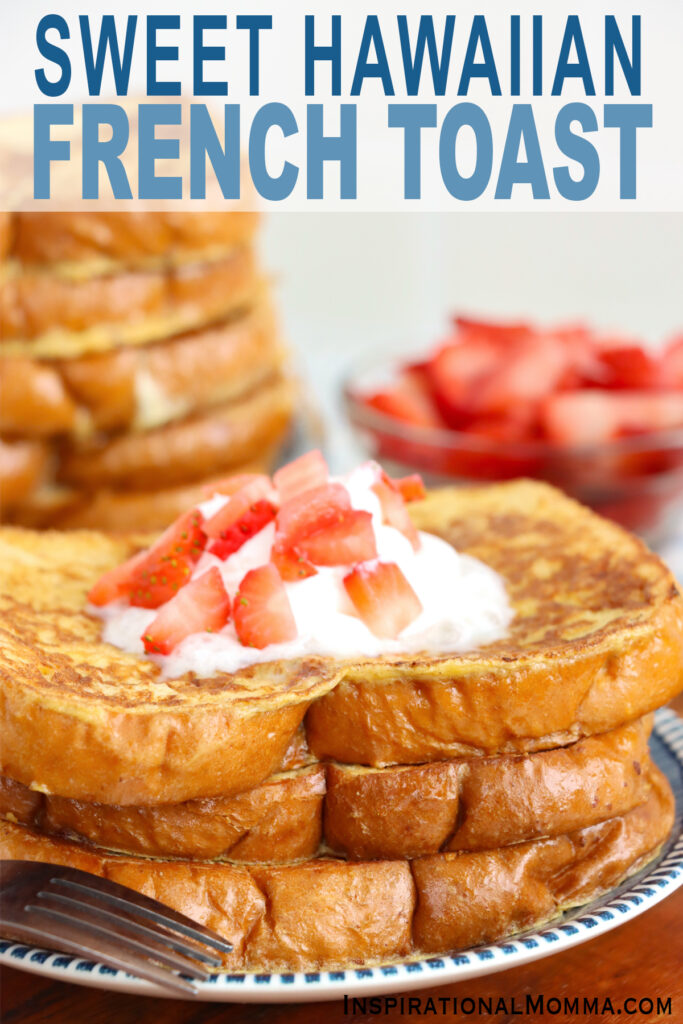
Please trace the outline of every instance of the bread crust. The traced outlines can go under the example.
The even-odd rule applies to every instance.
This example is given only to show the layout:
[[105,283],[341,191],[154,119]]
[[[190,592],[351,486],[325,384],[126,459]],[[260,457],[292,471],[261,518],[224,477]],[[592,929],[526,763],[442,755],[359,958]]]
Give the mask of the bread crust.
[[[1,773],[54,794],[101,803],[168,803],[238,792],[258,783],[275,770],[305,710],[309,744],[316,757],[349,763],[422,762],[453,757],[549,748],[613,728],[649,712],[679,691],[683,678],[683,603],[670,574],[637,540],[543,485],[528,482],[437,494],[430,505],[433,530],[457,541],[457,524],[492,532],[489,551],[470,540],[470,552],[480,554],[504,575],[517,614],[506,639],[471,654],[405,660],[382,658],[353,665],[322,658],[279,662],[195,683],[194,679],[161,680],[158,667],[149,659],[126,654],[100,641],[100,624],[85,613],[85,594],[101,573],[134,552],[135,542],[88,533],[40,534],[5,527],[0,533],[0,604],[3,654],[0,669],[3,733]],[[571,577],[547,571],[551,551],[559,567],[568,563]],[[512,519],[516,549],[500,532]],[[539,533],[547,542],[551,525],[553,544],[539,549]],[[460,536],[460,550],[469,550],[466,536]]]
[[386,657],[348,665],[338,686],[310,709],[305,723],[311,750],[319,759],[373,765],[434,761],[467,756],[546,749],[571,743],[582,736],[606,732],[646,714],[671,700],[683,687],[683,599],[671,574],[639,540],[546,485],[528,480],[487,487],[437,490],[412,510],[417,526],[441,536],[461,551],[480,558],[503,576],[515,614],[507,637],[472,653],[458,656]]
[[561,835],[621,814],[647,799],[649,789],[647,779],[649,760],[647,740],[651,726],[650,719],[561,748],[524,755],[510,755],[376,770],[329,764],[324,813],[324,838],[331,850],[353,859],[419,857],[446,851],[493,849],[544,836]]
[[[546,836],[561,835],[622,814],[646,800],[650,793],[647,739],[652,724],[649,719],[602,736],[589,738],[569,747],[527,755],[371,770],[348,766],[309,764],[304,750],[290,747],[280,772],[250,791],[234,796],[152,807],[115,807],[35,794],[10,779],[0,779],[0,815],[54,835],[64,835],[107,849],[149,856],[176,856],[284,863],[315,856],[322,841],[326,850],[357,860],[413,858],[445,851],[491,849]],[[294,772],[285,768],[303,761],[305,766]]]
[[[135,532],[150,533],[160,531],[190,508],[210,496],[212,485],[225,477],[223,473],[200,481],[152,490],[128,491],[105,489],[94,491],[71,489],[45,490],[25,499],[11,511],[9,518],[12,523],[32,528],[83,529],[104,531],[108,533],[129,535]],[[230,468],[231,473],[271,472],[281,446],[279,442],[263,450],[258,458]]]
[[15,213],[5,225],[6,237],[5,252],[26,263],[51,264],[66,261],[115,261],[126,266],[134,266],[150,258],[167,258],[167,254],[193,254],[243,245],[253,238],[259,223],[259,214],[250,211],[210,212],[98,212]]
[[77,416],[78,412],[77,404],[67,390],[63,379],[54,367],[29,358],[19,357],[12,359],[2,358],[0,346],[0,384],[2,395],[0,403],[0,431],[8,435],[20,435],[27,438],[49,436],[74,430],[78,422]]
[[42,442],[34,440],[7,441],[0,438],[0,508],[8,510],[26,500],[42,483],[46,475],[49,462],[48,448]]
[[75,440],[63,447],[56,478],[63,484],[92,491],[102,488],[137,490],[170,487],[208,478],[254,459],[284,440],[291,423],[294,401],[294,383],[283,376],[275,375],[247,394],[232,402],[198,413],[176,423],[171,423],[140,433],[118,435],[80,443]]
[[207,325],[249,305],[263,286],[253,253],[248,249],[239,249],[222,261],[146,271],[128,271],[77,281],[42,272],[6,272],[0,283],[0,323],[2,327],[2,353],[8,357],[27,356],[46,358],[74,357],[127,345],[141,345]]
[[0,643],[4,654],[0,662],[0,721],[2,725],[2,773],[38,790],[94,802],[124,804],[173,803],[195,798],[233,794],[251,788],[276,771],[309,703],[336,681],[335,665],[316,657],[254,666],[238,673],[197,680],[193,675],[165,681],[153,661],[126,654],[100,641],[100,622],[84,612],[86,591],[106,567],[122,561],[142,545],[134,539],[120,540],[97,533],[36,533],[6,526],[0,533]]
[[558,912],[590,900],[642,866],[665,838],[673,823],[673,797],[666,780],[657,769],[652,768],[653,795],[648,801],[622,817],[611,819],[566,836],[526,843],[500,850],[473,853],[445,854],[412,862],[419,898],[413,925],[414,940],[417,947],[429,953],[490,942],[550,919]]
[[0,406],[0,432],[27,437],[72,434],[83,436],[92,431],[147,430],[204,409],[235,400],[261,385],[280,368],[284,355],[274,315],[266,300],[240,315],[210,327],[140,347],[125,347],[102,353],[49,362],[22,357],[2,358],[0,347],[0,379],[3,397]]
[[0,822],[0,856],[7,859],[39,860],[77,867],[128,885],[156,898],[217,931],[235,945],[223,964],[226,969],[254,971],[327,969],[366,965],[430,953],[444,953],[505,937],[515,931],[551,919],[558,911],[594,898],[640,868],[655,855],[673,824],[673,798],[666,779],[653,767],[651,798],[626,814],[567,836],[539,840],[498,851],[446,854],[409,861],[348,862],[322,859],[292,866],[237,866],[212,862],[156,861],[93,853],[73,843],[42,836],[19,825]]
[[112,807],[37,794],[7,778],[0,779],[0,816],[38,829],[45,834],[75,838],[105,849],[148,856],[167,856],[200,859],[226,858],[232,861],[282,863],[312,858],[317,854],[321,840],[322,799],[325,789],[325,768],[320,765],[312,765],[297,771],[275,774],[255,788],[237,795],[156,807]]

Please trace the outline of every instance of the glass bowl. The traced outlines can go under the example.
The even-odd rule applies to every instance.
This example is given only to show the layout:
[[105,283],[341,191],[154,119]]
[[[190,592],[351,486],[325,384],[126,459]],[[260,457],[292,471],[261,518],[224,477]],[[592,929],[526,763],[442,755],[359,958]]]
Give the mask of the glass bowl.
[[392,476],[420,472],[429,486],[500,481],[521,477],[534,478],[549,482],[590,507],[635,532],[654,545],[659,545],[683,527],[683,429],[643,434],[593,446],[567,447],[544,441],[495,441],[456,430],[419,427],[406,423],[370,407],[362,398],[387,381],[395,369],[386,364],[367,367],[347,378],[343,390],[345,408],[355,434],[370,457],[382,463]]

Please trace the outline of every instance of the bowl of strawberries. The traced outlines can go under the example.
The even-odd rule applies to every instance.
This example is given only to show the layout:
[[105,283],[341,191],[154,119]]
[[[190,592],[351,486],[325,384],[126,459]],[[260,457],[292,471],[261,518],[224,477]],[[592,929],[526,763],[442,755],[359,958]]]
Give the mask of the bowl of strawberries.
[[344,388],[347,414],[370,454],[398,474],[419,470],[430,483],[481,482],[526,476],[546,480],[598,511],[657,544],[682,522],[683,510],[683,334],[654,352],[636,340],[600,333],[582,325],[541,328],[525,322],[499,323],[459,316],[454,318],[450,334],[421,359],[371,365],[349,378]]

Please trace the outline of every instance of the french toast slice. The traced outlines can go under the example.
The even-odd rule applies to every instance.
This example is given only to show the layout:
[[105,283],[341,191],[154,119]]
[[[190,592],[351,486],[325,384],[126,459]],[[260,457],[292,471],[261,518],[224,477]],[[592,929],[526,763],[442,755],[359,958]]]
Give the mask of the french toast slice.
[[37,790],[96,802],[124,804],[165,803],[245,791],[276,771],[311,701],[336,681],[338,666],[320,656],[255,665],[238,672],[200,680],[191,675],[165,680],[155,662],[126,653],[100,641],[101,621],[86,612],[86,593],[103,571],[125,559],[144,544],[92,532],[36,532],[4,526],[0,533],[0,717],[2,721],[2,773]]
[[[153,534],[162,530],[192,507],[207,499],[213,485],[226,478],[224,473],[167,487],[137,490],[102,488],[94,490],[45,485],[8,510],[6,517],[11,524],[37,529],[86,529],[118,534],[148,533]],[[283,443],[279,440],[261,450],[257,458],[231,467],[230,473],[271,473]],[[2,490],[2,449],[0,441],[0,494]]]
[[0,673],[3,726],[2,774],[39,790],[86,801],[119,804],[170,803],[243,791],[274,772],[305,711],[309,745],[318,759],[363,764],[417,764],[459,757],[547,749],[614,728],[645,715],[674,696],[683,685],[683,600],[669,571],[639,541],[543,484],[524,482],[437,492],[415,507],[415,521],[493,566],[504,578],[515,613],[508,638],[468,654],[401,656],[338,662],[321,657],[261,664],[235,675],[164,679],[153,661],[122,652],[100,641],[100,623],[85,611],[86,593],[103,572],[136,551],[136,543],[85,533],[41,535],[10,528],[0,531],[0,609],[3,619]]
[[0,438],[0,508],[6,511],[26,501],[42,484],[48,472],[50,456],[47,446],[39,440],[24,440],[8,441]]
[[231,210],[223,213],[211,212],[154,211],[110,212],[26,212],[4,215],[0,221],[0,255],[14,258],[26,264],[71,264],[101,267],[103,263],[109,265],[138,266],[154,259],[167,263],[171,252],[176,259],[224,251],[249,242],[255,234],[260,220],[258,213],[245,210]]
[[132,490],[179,485],[220,473],[229,473],[235,465],[258,458],[263,451],[284,440],[291,424],[295,400],[295,387],[292,380],[276,372],[250,392],[233,401],[191,415],[184,419],[138,433],[129,433],[72,443],[64,449],[57,476],[63,484],[95,490],[105,488]]
[[48,362],[28,357],[3,357],[0,347],[0,380],[3,398],[0,408],[0,432],[6,435],[47,436],[76,434],[83,436],[94,431],[145,430],[178,419],[193,411],[235,400],[272,376],[280,368],[284,356],[273,311],[268,302],[263,300],[225,320],[208,327],[141,346],[127,346],[104,352]]
[[253,865],[245,866],[203,861],[157,860],[102,854],[68,841],[44,836],[20,825],[0,821],[0,858],[36,860],[79,868],[129,886],[156,898],[215,930],[233,944],[233,952],[225,958],[224,969],[254,971],[293,971],[351,967],[448,952],[495,940],[554,918],[559,912],[595,898],[641,868],[656,855],[671,828],[674,816],[672,791],[663,775],[653,766],[649,799],[624,815],[564,836],[531,841],[499,850],[441,854],[417,859],[349,862],[326,858],[288,866]]
[[479,558],[503,577],[515,616],[505,638],[467,654],[361,659],[345,666],[341,683],[311,707],[305,718],[310,750],[320,759],[371,765],[421,762],[455,757],[548,748],[570,743],[582,736],[606,732],[664,705],[683,688],[683,599],[674,578],[661,561],[637,538],[543,483],[521,480],[486,487],[437,490],[409,508],[416,526],[450,541],[458,550]]
[[534,753],[376,769],[305,762],[302,768],[278,772],[256,787],[238,795],[167,805],[116,807],[39,794],[7,778],[0,778],[0,816],[52,835],[61,835],[108,850],[156,857],[220,858],[241,862],[283,863],[314,857],[322,849],[356,860],[412,858],[448,851],[490,849],[542,837],[561,835],[628,812],[649,796],[649,718],[600,736],[587,738],[567,747]]
[[220,261],[149,270],[132,270],[74,281],[49,271],[24,270],[18,265],[6,266],[0,277],[0,323],[2,327],[2,352],[6,357],[71,358],[124,346],[138,346],[208,325],[250,305],[265,286],[252,250],[245,248],[236,250]]

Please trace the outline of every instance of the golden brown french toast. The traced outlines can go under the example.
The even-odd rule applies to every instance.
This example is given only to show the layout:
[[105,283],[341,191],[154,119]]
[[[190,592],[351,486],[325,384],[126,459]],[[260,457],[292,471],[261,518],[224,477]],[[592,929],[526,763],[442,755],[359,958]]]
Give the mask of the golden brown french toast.
[[92,533],[40,534],[9,528],[0,531],[0,610],[3,622],[0,673],[3,727],[2,774],[39,790],[88,801],[113,804],[168,803],[244,791],[275,771],[305,711],[309,745],[319,759],[361,764],[420,763],[457,757],[547,749],[633,721],[669,700],[683,685],[683,602],[669,571],[639,541],[545,485],[524,481],[490,487],[436,492],[414,508],[416,522],[491,565],[503,575],[515,613],[508,638],[468,654],[401,656],[335,663],[327,657],[262,664],[233,676],[163,678],[152,660],[124,653],[100,641],[100,623],[85,611],[85,594],[102,573],[136,551],[136,543]]
[[445,538],[458,549],[482,560],[503,576],[515,614],[506,638],[465,655],[360,660],[346,667],[340,684],[310,708],[305,721],[309,743],[318,758],[374,765],[428,761],[484,753],[540,749],[570,743],[581,736],[608,731],[664,705],[683,688],[683,600],[671,572],[637,538],[543,483],[521,480],[487,487],[437,490],[409,509],[417,526]]
[[[129,535],[140,531],[151,534],[161,531],[190,508],[203,501],[210,495],[212,486],[226,477],[223,473],[187,483],[162,488],[137,490],[102,488],[95,490],[48,486],[41,488],[8,510],[6,519],[13,524],[32,528],[77,529],[101,530],[109,533]],[[230,473],[270,473],[281,447],[280,440],[260,450],[258,458],[231,467]],[[2,472],[0,468],[0,493],[2,490]],[[2,458],[2,449],[0,441],[0,466]]]
[[360,862],[320,859],[289,866],[251,865],[247,867],[208,861],[157,860],[102,854],[71,842],[41,835],[23,826],[0,821],[0,858],[44,861],[79,868],[135,888],[213,928],[233,944],[234,951],[225,959],[225,967],[235,970],[310,970],[368,964],[455,950],[495,940],[552,918],[560,911],[595,898],[654,858],[673,823],[673,797],[664,776],[652,767],[650,799],[623,815],[563,836],[536,840],[497,850],[441,854],[417,859]]
[[45,271],[23,272],[18,266],[6,268],[0,278],[0,323],[2,327],[2,354],[7,357],[71,358],[124,346],[138,346],[216,322],[252,303],[264,285],[251,251],[239,249],[222,261],[187,265],[159,270],[129,271],[76,282]]
[[312,858],[321,848],[354,860],[412,858],[448,851],[490,849],[542,837],[561,835],[625,813],[648,799],[650,718],[600,736],[587,738],[567,747],[533,753],[377,769],[306,762],[302,768],[276,773],[255,788],[234,796],[152,806],[114,807],[41,794],[0,776],[0,816],[52,835],[61,835],[106,849],[133,854],[274,863]]
[[253,390],[230,402],[144,432],[120,434],[72,444],[64,452],[57,474],[58,480],[64,484],[95,490],[105,487],[124,490],[176,486],[223,472],[229,474],[234,466],[258,458],[263,451],[284,440],[290,427],[295,400],[295,387],[291,380],[276,372]]
[[92,532],[40,533],[5,526],[0,532],[0,710],[3,722],[2,773],[40,790],[88,800],[126,804],[170,802],[244,791],[276,771],[310,701],[335,682],[337,666],[318,657],[251,666],[240,673],[199,681],[190,675],[166,681],[152,660],[125,654],[100,640],[101,622],[84,610],[87,590],[105,569],[121,561],[140,544]]
[[49,456],[47,446],[38,440],[25,440],[7,441],[0,438],[0,509],[7,511],[27,500],[40,487],[48,472]]
[[48,361],[23,356],[3,357],[0,346],[0,385],[3,391],[0,406],[0,431],[9,436],[86,435],[95,431],[144,430],[180,418],[196,410],[235,400],[272,376],[284,359],[272,308],[265,299],[213,326],[141,346],[126,346],[105,352]]
[[225,250],[248,242],[254,235],[259,222],[258,214],[250,211],[232,210],[224,213],[210,212],[155,211],[145,212],[79,212],[19,213],[4,216],[0,224],[0,236],[4,240],[0,254],[30,264],[95,263],[100,265],[104,262],[135,266],[155,258],[167,262],[171,253],[176,257]]

